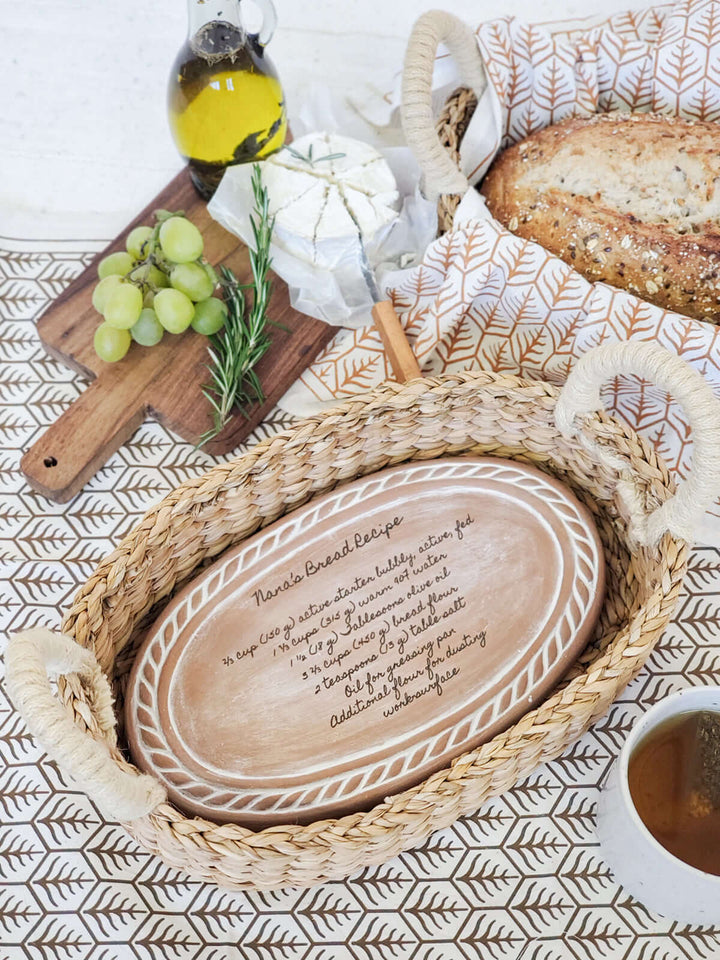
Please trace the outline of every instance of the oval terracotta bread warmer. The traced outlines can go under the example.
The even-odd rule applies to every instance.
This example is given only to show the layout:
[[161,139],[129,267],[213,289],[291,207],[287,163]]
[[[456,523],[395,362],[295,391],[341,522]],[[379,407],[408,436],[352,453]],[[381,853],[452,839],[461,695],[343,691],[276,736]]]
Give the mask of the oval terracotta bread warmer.
[[[32,629],[11,639],[6,657],[8,691],[37,739],[108,817],[123,821],[130,834],[146,849],[194,877],[231,888],[303,887],[346,876],[359,868],[387,860],[527,777],[536,766],[557,756],[599,717],[641,667],[668,622],[680,590],[694,521],[719,490],[720,406],[699,374],[654,344],[633,343],[601,346],[580,359],[561,391],[548,383],[486,372],[472,372],[384,385],[370,393],[308,419],[178,488],[159,503],[96,569],[65,615],[61,634]],[[594,519],[606,561],[606,598],[590,642],[553,691],[507,727],[419,782],[375,803],[370,809],[302,824],[277,822],[260,830],[185,816],[169,801],[160,783],[128,762],[112,705],[111,683],[119,714],[134,655],[149,624],[160,615],[171,595],[194,578],[209,561],[315,497],[390,466],[440,458],[483,456],[526,462],[567,485]],[[647,441],[601,410],[600,387],[607,379],[633,373],[659,384],[683,405],[694,433],[693,470],[677,491],[664,465]],[[48,679],[58,677],[58,700]]]
[[529,465],[492,457],[447,457],[398,465],[347,483],[313,499],[230,550],[181,590],[160,614],[135,657],[124,701],[129,754],[139,768],[157,778],[180,810],[215,821],[255,828],[333,818],[364,810],[420,782],[512,724],[555,687],[590,640],[605,595],[602,544],[590,515],[563,484]]

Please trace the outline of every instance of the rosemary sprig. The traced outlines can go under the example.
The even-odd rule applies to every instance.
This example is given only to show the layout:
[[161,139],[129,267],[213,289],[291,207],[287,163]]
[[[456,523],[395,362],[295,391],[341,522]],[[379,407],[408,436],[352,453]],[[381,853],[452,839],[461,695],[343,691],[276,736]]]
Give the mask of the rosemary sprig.
[[327,161],[346,157],[346,153],[329,153],[323,156],[317,157],[313,157],[313,144],[310,144],[307,155],[304,155],[289,144],[286,149],[293,157],[308,164],[312,167],[316,162]]
[[[252,175],[252,187],[255,207],[250,219],[255,246],[249,252],[253,283],[241,285],[230,269],[221,266],[221,282],[228,315],[224,328],[212,338],[208,350],[211,361],[209,368],[211,381],[203,387],[203,392],[213,407],[213,426],[200,437],[199,447],[219,434],[230,419],[233,408],[264,399],[263,390],[254,368],[271,344],[267,329],[268,320],[267,313],[271,291],[271,284],[268,275],[271,264],[270,249],[274,220],[269,214],[268,193],[262,182],[260,168],[256,163]],[[251,305],[247,306],[245,292],[248,288],[252,290]]]

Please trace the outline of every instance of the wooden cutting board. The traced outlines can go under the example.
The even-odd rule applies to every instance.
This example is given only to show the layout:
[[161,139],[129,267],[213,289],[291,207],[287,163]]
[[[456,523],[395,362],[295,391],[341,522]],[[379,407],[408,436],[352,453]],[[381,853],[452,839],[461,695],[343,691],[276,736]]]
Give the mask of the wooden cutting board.
[[[208,380],[208,339],[190,330],[179,336],[167,334],[159,345],[148,349],[133,343],[125,359],[116,363],[104,363],[94,352],[93,337],[100,320],[90,301],[97,278],[97,261],[109,253],[125,249],[126,233],[139,224],[151,224],[153,211],[159,208],[185,212],[204,234],[204,257],[215,266],[227,265],[243,283],[252,281],[247,247],[210,217],[204,202],[194,190],[186,170],[179,174],[58,298],[36,324],[42,344],[51,355],[93,382],[24,455],[20,467],[29,484],[40,493],[60,503],[70,500],[147,417],[155,419],[193,445],[212,424],[212,408],[200,389]],[[275,276],[269,318],[288,329],[271,328],[272,345],[256,368],[266,399],[236,414],[221,434],[202,448],[212,455],[223,455],[238,445],[260,423],[291,384],[337,332],[335,328],[292,309],[286,284]]]

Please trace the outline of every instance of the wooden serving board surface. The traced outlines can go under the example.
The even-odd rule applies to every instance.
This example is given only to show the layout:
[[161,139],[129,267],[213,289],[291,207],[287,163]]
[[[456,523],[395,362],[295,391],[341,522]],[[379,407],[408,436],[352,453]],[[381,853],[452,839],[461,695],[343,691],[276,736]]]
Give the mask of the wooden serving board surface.
[[[147,349],[134,343],[124,360],[106,364],[95,355],[92,338],[100,320],[90,301],[97,278],[97,260],[124,247],[127,234],[134,226],[151,222],[154,209],[183,210],[203,233],[205,258],[215,266],[227,265],[243,283],[252,280],[247,247],[212,219],[184,169],[50,306],[36,326],[46,351],[92,381],[88,388],[23,456],[20,468],[31,487],[53,500],[63,503],[72,498],[147,417],[155,419],[193,445],[212,424],[212,408],[200,390],[208,380],[208,339],[190,330],[179,336],[167,334],[159,345]],[[270,411],[280,397],[334,335],[336,329],[292,309],[286,284],[275,276],[268,316],[283,327],[272,327],[272,345],[256,368],[266,399],[236,414],[221,434],[202,448],[213,455],[224,455],[245,439]]]

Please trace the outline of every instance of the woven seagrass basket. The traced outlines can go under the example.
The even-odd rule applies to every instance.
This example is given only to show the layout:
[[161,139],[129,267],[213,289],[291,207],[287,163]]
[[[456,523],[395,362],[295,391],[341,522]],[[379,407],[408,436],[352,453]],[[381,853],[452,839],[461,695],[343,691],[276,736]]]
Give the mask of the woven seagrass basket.
[[[96,569],[65,614],[62,635],[39,629],[12,637],[6,657],[8,691],[36,737],[108,818],[120,820],[143,847],[193,877],[230,888],[304,887],[347,876],[359,868],[387,860],[514,785],[540,764],[557,756],[609,707],[620,691],[639,670],[666,626],[680,591],[691,534],[689,518],[718,488],[720,407],[699,374],[653,344],[620,344],[600,347],[581,358],[562,391],[548,383],[486,372],[473,372],[385,385],[261,442],[239,458],[217,466],[164,498]],[[111,704],[109,679],[121,711],[123,686],[143,627],[176,590],[206,562],[310,498],[354,478],[409,460],[483,454],[526,461],[565,481],[594,515],[603,544],[607,567],[607,599],[592,642],[559,687],[513,726],[421,783],[364,812],[302,826],[289,824],[256,831],[187,817],[167,801],[159,784],[128,763]],[[692,475],[676,491],[666,468],[647,441],[600,410],[600,384],[625,372],[658,382],[681,402],[692,424],[695,443]],[[57,698],[47,678],[59,676]]]
[[[474,92],[466,87],[459,87],[447,100],[436,124],[437,133],[440,141],[455,165],[459,167],[460,159],[460,147],[465,133],[479,101]],[[454,216],[461,199],[461,194],[442,194],[438,201],[438,232],[442,235],[452,228]]]

